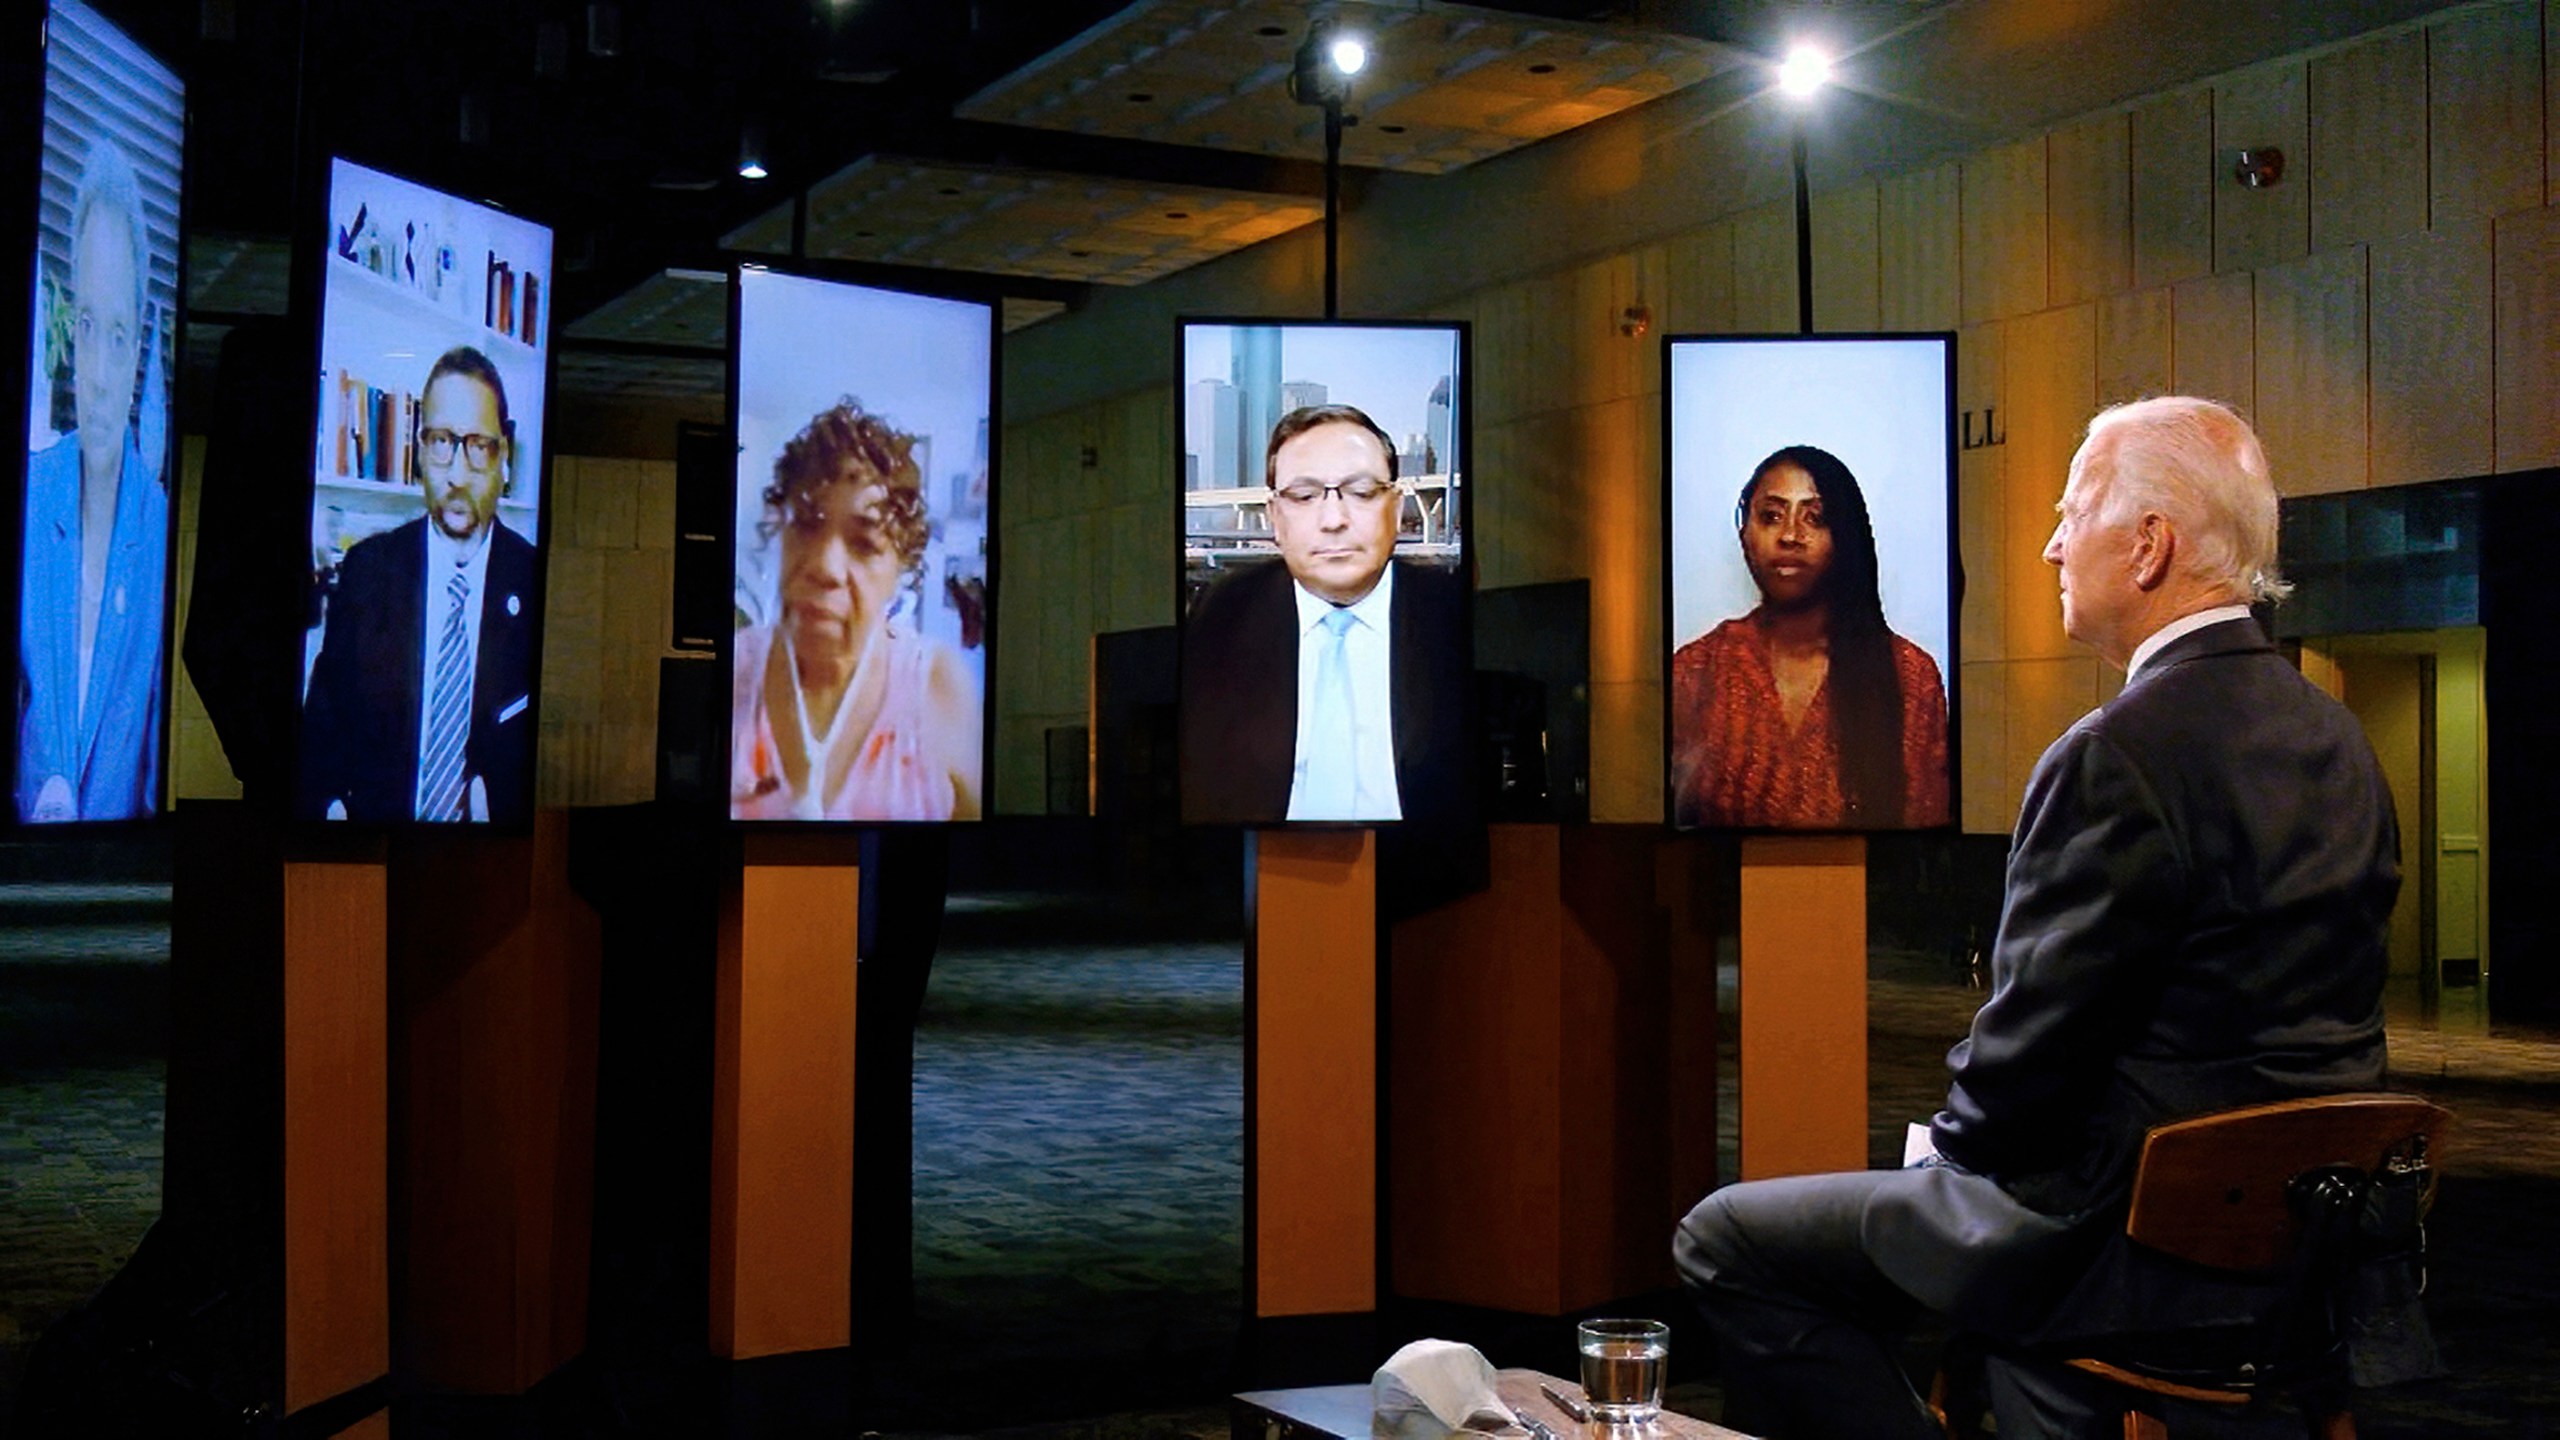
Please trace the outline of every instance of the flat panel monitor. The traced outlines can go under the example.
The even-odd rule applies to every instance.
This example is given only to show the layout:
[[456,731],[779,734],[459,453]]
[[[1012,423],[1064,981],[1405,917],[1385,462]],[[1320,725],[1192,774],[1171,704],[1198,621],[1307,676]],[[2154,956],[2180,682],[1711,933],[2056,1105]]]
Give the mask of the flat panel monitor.
[[1181,659],[1178,717],[1182,818],[1195,824],[1375,823],[1461,819],[1472,813],[1478,780],[1470,712],[1472,571],[1467,562],[1468,330],[1457,323],[1195,319],[1179,323],[1178,489],[1181,517]]
[[316,604],[305,636],[296,808],[300,818],[377,825],[460,822],[518,828],[529,822],[534,790],[543,588],[542,529],[553,244],[549,227],[340,157],[329,164],[325,228],[304,238],[324,248],[310,540]]
[[1674,337],[1665,343],[1667,804],[1675,826],[1784,831],[1859,831],[1930,828],[1951,822],[1954,778],[1949,678],[1955,675],[1953,337]]
[[24,482],[18,497],[14,715],[10,760],[13,818],[24,825],[130,820],[155,815],[164,798],[174,354],[180,332],[180,197],[186,97],[178,75],[80,0],[54,0],[45,19],[40,156],[36,171]]
[[875,822],[976,820],[985,812],[985,695],[993,613],[995,308],[991,305],[746,266],[735,273],[731,354],[736,454],[729,816],[745,822]]

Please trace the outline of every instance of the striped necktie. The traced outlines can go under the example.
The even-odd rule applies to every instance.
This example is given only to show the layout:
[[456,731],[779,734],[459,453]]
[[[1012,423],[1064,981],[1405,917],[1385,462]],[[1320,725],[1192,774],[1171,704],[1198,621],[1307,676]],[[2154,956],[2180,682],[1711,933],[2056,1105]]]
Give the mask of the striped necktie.
[[451,601],[440,633],[431,698],[429,743],[422,766],[418,818],[436,821],[463,819],[464,752],[469,730],[469,704],[472,688],[472,662],[465,621],[470,586],[467,571],[457,565],[445,586]]

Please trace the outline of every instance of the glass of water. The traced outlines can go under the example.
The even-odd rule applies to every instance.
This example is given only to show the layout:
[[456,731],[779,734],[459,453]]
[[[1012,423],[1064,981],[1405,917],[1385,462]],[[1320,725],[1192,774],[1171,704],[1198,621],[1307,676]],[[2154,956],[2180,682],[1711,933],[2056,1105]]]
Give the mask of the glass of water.
[[1652,1421],[1660,1411],[1668,1346],[1668,1327],[1663,1322],[1640,1319],[1593,1319],[1578,1325],[1581,1381],[1595,1418],[1605,1424],[1641,1424]]

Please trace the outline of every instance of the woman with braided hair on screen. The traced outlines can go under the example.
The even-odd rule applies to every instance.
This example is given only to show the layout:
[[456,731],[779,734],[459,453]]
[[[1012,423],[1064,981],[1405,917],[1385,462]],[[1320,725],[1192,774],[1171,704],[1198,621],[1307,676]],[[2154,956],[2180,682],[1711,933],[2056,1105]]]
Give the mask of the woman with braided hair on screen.
[[1790,445],[1762,460],[1743,490],[1735,513],[1741,550],[1761,598],[1756,608],[1679,647],[1671,660],[1674,823],[1690,826],[1805,829],[1917,828],[1945,823],[1949,813],[1945,691],[1936,664],[1925,651],[1888,627],[1883,616],[1872,522],[1857,480],[1839,458],[1811,445]]

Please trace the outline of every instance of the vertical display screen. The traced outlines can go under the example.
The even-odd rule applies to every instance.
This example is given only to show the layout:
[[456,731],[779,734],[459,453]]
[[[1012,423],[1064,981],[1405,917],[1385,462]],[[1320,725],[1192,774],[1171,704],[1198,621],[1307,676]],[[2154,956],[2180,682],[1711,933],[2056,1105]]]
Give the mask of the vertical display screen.
[[1953,807],[1948,676],[1955,674],[1951,513],[1954,491],[1951,337],[1675,338],[1667,343],[1667,787],[1672,823],[1683,827],[1831,831],[1925,828],[1949,823]]
[[316,603],[304,641],[297,813],[314,821],[526,823],[532,811],[542,587],[541,516],[553,242],[549,228],[340,158],[330,165],[325,231],[305,237],[323,248],[320,365],[310,537]]
[[157,813],[163,792],[174,352],[179,330],[179,212],[185,95],[176,75],[78,0],[55,0],[46,23],[42,136],[31,282],[33,290],[18,583],[12,799],[15,819],[26,824],[124,820]]
[[1473,809],[1470,598],[1466,550],[1466,330],[1451,323],[1193,321],[1180,325],[1179,486],[1182,520],[1182,660],[1179,711],[1182,816],[1191,823],[1376,822],[1459,818]]
[[858,822],[972,820],[983,814],[987,657],[991,608],[993,312],[992,306],[749,268],[738,272],[733,333],[737,444],[730,815],[740,821]]

